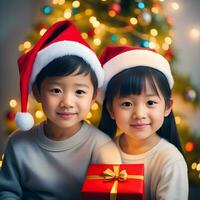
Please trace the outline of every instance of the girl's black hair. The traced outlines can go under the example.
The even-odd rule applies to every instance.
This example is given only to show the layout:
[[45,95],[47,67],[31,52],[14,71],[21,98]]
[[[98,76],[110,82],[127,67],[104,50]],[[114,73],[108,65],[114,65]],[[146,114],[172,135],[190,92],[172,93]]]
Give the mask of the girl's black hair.
[[[111,118],[107,109],[107,105],[112,110],[112,105],[114,98],[118,96],[120,97],[124,97],[132,94],[136,95],[140,95],[145,88],[146,80],[157,94],[159,94],[157,88],[158,87],[162,94],[164,98],[166,106],[170,106],[171,90],[167,79],[163,73],[153,68],[142,66],[138,66],[132,68],[126,69],[117,74],[109,81],[105,95],[105,97],[102,108],[102,114],[99,126],[99,129],[103,131],[107,134],[113,138],[115,135],[117,128],[116,121]],[[172,111],[166,118],[165,116],[164,122],[161,128],[157,132],[158,135],[173,144],[182,152],[182,150],[178,135],[177,127],[176,126],[174,116]]]
[[94,93],[95,95],[98,87],[98,82],[97,77],[95,73],[89,64],[84,61],[81,57],[73,55],[65,55],[65,56],[57,58],[52,61],[40,71],[36,78],[35,83],[39,91],[40,91],[41,85],[43,81],[46,77],[61,76],[67,76],[73,73],[77,70],[78,70],[77,75],[82,74],[86,75],[90,74],[92,84],[93,84],[94,89]]

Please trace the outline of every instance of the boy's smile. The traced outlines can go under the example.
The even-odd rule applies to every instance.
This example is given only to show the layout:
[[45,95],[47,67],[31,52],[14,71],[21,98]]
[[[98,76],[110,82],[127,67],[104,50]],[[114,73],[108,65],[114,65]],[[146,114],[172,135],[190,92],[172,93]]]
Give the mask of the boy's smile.
[[57,112],[57,113],[61,118],[65,119],[69,119],[78,114],[75,112]]
[[61,139],[69,137],[76,133],[81,127],[81,122],[85,117],[89,111],[91,106],[94,101],[93,95],[94,89],[91,80],[90,74],[84,75],[86,74],[77,74],[77,70],[74,73],[67,76],[59,77],[49,77],[44,80],[41,86],[40,95],[39,99],[42,104],[45,115],[46,114],[47,118],[46,131],[48,128],[47,136],[53,139],[59,140],[58,135],[62,135]]

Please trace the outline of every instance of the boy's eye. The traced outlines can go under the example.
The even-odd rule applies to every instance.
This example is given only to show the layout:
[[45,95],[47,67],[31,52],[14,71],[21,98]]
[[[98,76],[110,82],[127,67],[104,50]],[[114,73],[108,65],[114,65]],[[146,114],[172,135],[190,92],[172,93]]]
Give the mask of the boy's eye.
[[58,88],[54,88],[50,90],[50,92],[55,93],[60,93],[62,91]]
[[77,95],[81,96],[85,94],[86,92],[83,90],[77,90],[76,93]]

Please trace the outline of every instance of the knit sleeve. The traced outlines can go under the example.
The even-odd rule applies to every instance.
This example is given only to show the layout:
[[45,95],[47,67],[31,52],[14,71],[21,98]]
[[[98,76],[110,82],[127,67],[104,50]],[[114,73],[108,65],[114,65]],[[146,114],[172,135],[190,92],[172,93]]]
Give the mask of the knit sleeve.
[[98,149],[95,149],[93,153],[92,159],[92,163],[96,163],[113,164],[119,164],[121,163],[121,159],[119,151],[116,146],[114,142],[110,140],[109,141],[98,147]]
[[182,160],[178,160],[175,162],[165,166],[162,170],[162,171],[159,183],[158,184],[156,192],[156,199],[159,200],[188,200],[188,177],[187,166],[183,158]]
[[7,145],[7,147],[4,156],[2,167],[0,170],[0,199],[7,200],[16,200],[21,199],[22,195],[22,189],[20,185],[20,179],[18,167],[16,160],[15,152],[13,150],[12,143],[9,141]]

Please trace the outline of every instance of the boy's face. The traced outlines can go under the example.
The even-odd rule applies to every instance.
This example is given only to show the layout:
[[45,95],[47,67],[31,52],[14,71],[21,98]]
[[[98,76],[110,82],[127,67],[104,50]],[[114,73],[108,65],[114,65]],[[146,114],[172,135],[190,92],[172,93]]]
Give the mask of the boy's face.
[[61,77],[51,77],[45,78],[41,85],[39,96],[37,99],[41,102],[43,109],[44,113],[45,113],[49,123],[52,130],[66,129],[66,131],[70,132],[70,130],[75,132],[80,129],[81,124],[81,120],[83,120],[89,111],[91,106],[94,102],[93,96],[94,90],[91,80],[90,74],[86,75],[82,74],[77,75],[75,70],[75,72],[67,76]]

